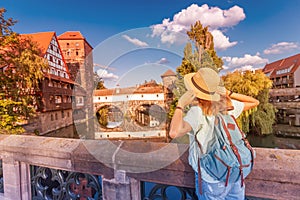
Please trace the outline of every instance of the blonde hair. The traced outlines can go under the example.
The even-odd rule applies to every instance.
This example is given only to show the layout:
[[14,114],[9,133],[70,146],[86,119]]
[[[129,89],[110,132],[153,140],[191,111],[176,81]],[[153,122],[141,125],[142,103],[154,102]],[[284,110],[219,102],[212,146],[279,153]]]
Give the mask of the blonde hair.
[[198,106],[201,107],[202,111],[205,116],[214,116],[218,114],[218,113],[227,114],[228,112],[228,110],[232,110],[233,108],[232,103],[230,97],[224,95],[220,95],[220,100],[218,101],[211,101],[198,98]]

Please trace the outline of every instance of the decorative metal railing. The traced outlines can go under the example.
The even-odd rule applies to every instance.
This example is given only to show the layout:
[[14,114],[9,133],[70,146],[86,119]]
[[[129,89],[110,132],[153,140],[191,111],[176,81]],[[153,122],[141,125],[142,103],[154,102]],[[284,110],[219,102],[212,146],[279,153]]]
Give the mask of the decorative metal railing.
[[2,160],[1,161],[0,159],[0,193],[4,193],[4,185],[3,180],[4,182],[3,175]]
[[101,176],[97,176],[93,175],[80,173],[76,172],[71,172],[63,170],[53,169],[42,167],[32,166],[31,174],[32,186],[32,200],[75,200],[79,199],[98,200],[102,200]]
[[198,199],[195,193],[195,189],[194,188],[190,188],[174,186],[170,185],[158,184],[147,182],[143,182],[142,193],[142,199],[145,200],[168,200],[172,199],[183,200],[198,200]]

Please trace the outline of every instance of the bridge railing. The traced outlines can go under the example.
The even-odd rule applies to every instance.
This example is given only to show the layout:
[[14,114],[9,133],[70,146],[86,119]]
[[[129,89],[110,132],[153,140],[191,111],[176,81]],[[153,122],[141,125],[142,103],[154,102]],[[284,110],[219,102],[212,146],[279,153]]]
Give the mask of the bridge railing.
[[[32,166],[36,166],[73,172],[97,175],[101,175],[102,195],[103,199],[108,200],[117,199],[130,200],[128,199],[138,200],[142,199],[141,192],[141,182],[152,182],[160,184],[172,185],[189,188],[194,188],[194,174],[187,160],[187,151],[188,146],[184,144],[123,141],[95,140],[87,140],[43,137],[39,136],[0,135],[0,153],[2,162],[4,185],[3,199],[9,199],[27,200],[32,199]],[[256,148],[256,156],[253,172],[246,178],[246,192],[247,196],[258,197],[272,199],[298,199],[300,195],[300,150],[288,150]]]

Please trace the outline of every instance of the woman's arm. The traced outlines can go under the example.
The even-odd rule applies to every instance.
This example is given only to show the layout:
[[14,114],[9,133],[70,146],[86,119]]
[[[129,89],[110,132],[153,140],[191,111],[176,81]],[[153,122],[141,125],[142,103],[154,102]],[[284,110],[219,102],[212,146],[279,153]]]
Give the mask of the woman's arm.
[[230,98],[244,103],[244,107],[243,111],[245,111],[258,106],[259,105],[259,101],[256,99],[252,97],[245,95],[237,93],[227,91],[229,92],[229,96]]
[[192,130],[192,128],[188,123],[183,120],[183,109],[177,107],[172,118],[170,126],[169,136],[172,138],[174,138],[179,137],[184,135],[188,132]]
[[184,108],[188,105],[193,101],[195,97],[192,91],[187,91],[186,93],[182,95],[178,101],[177,106],[175,110],[174,114],[171,121],[169,135],[172,138],[174,138],[182,136],[192,130],[192,127],[188,123],[183,120],[183,112]]

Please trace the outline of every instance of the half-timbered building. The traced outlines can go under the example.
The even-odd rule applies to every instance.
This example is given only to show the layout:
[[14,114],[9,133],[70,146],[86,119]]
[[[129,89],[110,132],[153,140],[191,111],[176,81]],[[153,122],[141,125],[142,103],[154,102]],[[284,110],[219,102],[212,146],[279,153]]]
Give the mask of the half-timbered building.
[[29,129],[35,129],[41,133],[45,133],[54,130],[73,124],[72,115],[72,95],[74,86],[74,82],[70,78],[70,74],[58,42],[57,37],[55,32],[39,32],[41,33],[23,34],[22,33],[22,37],[27,37],[38,44],[38,46],[41,50],[41,56],[46,59],[49,65],[49,68],[47,72],[44,72],[44,80],[40,82],[40,105],[37,109],[38,116],[26,127]]

